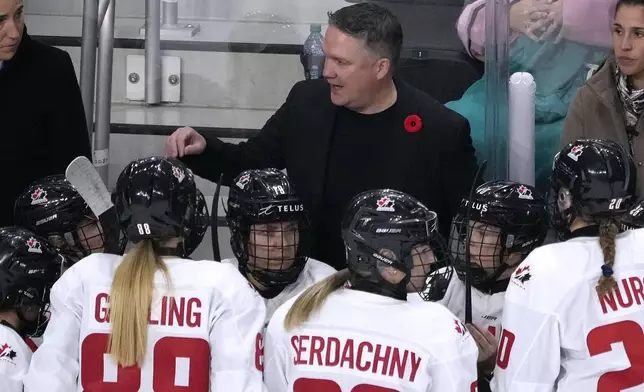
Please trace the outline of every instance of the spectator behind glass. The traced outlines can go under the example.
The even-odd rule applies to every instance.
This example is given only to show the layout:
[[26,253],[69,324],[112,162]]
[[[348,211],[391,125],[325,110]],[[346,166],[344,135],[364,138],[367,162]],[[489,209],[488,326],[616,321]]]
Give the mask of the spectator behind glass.
[[73,158],[82,155],[91,158],[91,150],[81,95],[70,55],[63,51],[31,40],[24,22],[24,8],[22,0],[0,0],[0,125],[2,152],[0,156],[0,165],[3,169],[3,188],[0,194],[0,226],[13,225],[13,207],[15,199],[30,183],[48,175],[64,172],[66,167]]
[[[576,90],[582,86],[590,70],[595,68],[606,56],[610,42],[610,26],[615,0],[561,0],[557,1],[521,0],[513,3],[510,9],[510,46],[508,59],[510,74],[517,72],[530,72],[536,80],[535,114],[536,128],[536,158],[535,167],[539,189],[546,183],[553,157],[556,152],[565,117]],[[483,62],[485,54],[485,0],[468,1],[457,23],[458,33],[469,55]],[[460,100],[450,102],[445,105],[466,117],[470,123],[474,145],[478,151],[484,146],[486,82],[484,77],[469,87]]]
[[587,81],[585,86],[579,90],[571,105],[564,127],[561,143],[561,148],[579,138],[609,139],[619,143],[630,152],[636,165],[638,174],[638,184],[635,195],[640,199],[644,194],[644,141],[641,136],[644,128],[639,120],[644,106],[644,0],[622,0],[617,3],[613,27],[612,42],[614,55],[607,59],[601,68]]

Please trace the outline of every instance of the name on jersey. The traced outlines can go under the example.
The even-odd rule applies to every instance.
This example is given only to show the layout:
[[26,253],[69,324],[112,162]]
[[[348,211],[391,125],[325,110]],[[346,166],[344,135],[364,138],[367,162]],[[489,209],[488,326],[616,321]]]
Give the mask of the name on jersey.
[[[163,296],[160,302],[160,307],[150,312],[149,321],[149,325],[169,326],[197,328],[201,327],[202,315],[202,304],[199,298],[192,297],[188,298],[184,297],[175,297]],[[109,295],[106,293],[100,293],[96,296],[95,303],[95,320],[99,323],[110,323]]]
[[604,296],[599,300],[602,311],[605,314],[630,308],[634,305],[640,306],[644,305],[644,278],[633,276],[617,280],[617,285],[612,292]]
[[310,366],[337,367],[393,377],[414,382],[422,358],[412,351],[381,344],[376,344],[366,341],[357,341],[353,339],[341,339],[333,337],[328,337],[301,335],[291,337],[291,344],[294,351],[293,362],[295,366],[301,365]]

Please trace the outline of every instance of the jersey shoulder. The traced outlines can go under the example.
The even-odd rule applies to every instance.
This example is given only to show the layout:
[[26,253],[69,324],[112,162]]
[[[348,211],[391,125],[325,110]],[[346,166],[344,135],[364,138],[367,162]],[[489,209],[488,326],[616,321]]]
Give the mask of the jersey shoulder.
[[31,350],[17,332],[6,326],[0,324],[0,374],[9,375],[24,374],[28,369],[32,354]]
[[545,245],[532,251],[524,261],[512,273],[505,297],[506,301],[518,303],[536,310],[544,312],[550,312],[559,305],[562,299],[566,298],[566,294],[575,287],[585,281],[588,274],[588,267],[596,255],[595,243],[584,240],[582,241],[572,241]]
[[314,283],[324,279],[329,276],[334,274],[338,271],[327,264],[312,258],[308,258],[304,269],[301,274],[309,277],[312,282]]

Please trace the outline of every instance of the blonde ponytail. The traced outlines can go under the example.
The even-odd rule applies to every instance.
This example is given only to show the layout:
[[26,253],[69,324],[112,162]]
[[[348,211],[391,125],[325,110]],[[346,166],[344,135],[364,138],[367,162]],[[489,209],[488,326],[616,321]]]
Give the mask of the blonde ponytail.
[[602,275],[599,280],[596,289],[601,299],[604,295],[610,294],[617,285],[617,283],[613,276],[613,272],[612,268],[615,261],[616,246],[615,239],[619,231],[618,229],[618,225],[613,219],[601,219],[599,222],[599,239],[600,245],[604,258],[604,264],[602,267]]
[[142,364],[145,356],[147,341],[147,330],[150,310],[154,288],[154,277],[157,270],[163,271],[168,285],[170,281],[167,267],[161,258],[157,256],[152,241],[145,240],[138,243],[134,249],[127,253],[115,272],[111,287],[110,300],[110,318],[112,329],[108,344],[109,352],[113,360],[122,367],[127,367]]
[[346,284],[350,277],[350,273],[348,269],[343,269],[315,284],[304,291],[294,303],[287,313],[284,323],[284,327],[288,331],[300,325],[308,320],[312,313],[316,312],[324,303],[330,294]]

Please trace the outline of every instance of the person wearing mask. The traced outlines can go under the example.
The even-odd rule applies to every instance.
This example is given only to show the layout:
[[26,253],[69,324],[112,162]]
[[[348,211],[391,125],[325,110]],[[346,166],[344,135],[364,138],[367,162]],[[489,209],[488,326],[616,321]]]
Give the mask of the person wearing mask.
[[644,30],[644,0],[619,0],[614,10],[614,22],[612,26],[612,42],[613,56],[609,57],[598,71],[586,82],[585,86],[579,89],[566,118],[560,144],[560,149],[578,139],[608,139],[620,143],[632,156],[637,168],[638,182],[635,196],[639,198],[644,197],[644,124],[640,120],[644,104]]
[[0,195],[0,226],[13,226],[13,207],[15,199],[30,183],[48,175],[63,173],[70,162],[78,156],[85,156],[91,159],[91,148],[82,99],[73,64],[67,52],[35,41],[28,35],[24,20],[24,0],[0,0],[0,126],[3,150],[0,156],[0,165],[4,168],[3,189]]
[[199,207],[193,173],[177,160],[161,157],[137,159],[127,165],[117,180],[115,204],[120,225],[135,246],[123,256],[96,252],[74,264],[53,287],[51,295],[52,315],[41,345],[34,355],[24,383],[26,392],[39,391],[59,392],[77,390],[160,391],[183,389],[197,391],[262,392],[262,374],[254,366],[255,340],[264,323],[265,309],[262,299],[234,267],[207,260],[188,260],[186,241],[195,227],[194,210]]
[[533,391],[545,392],[610,391],[635,391],[644,388],[644,304],[641,300],[644,274],[644,230],[630,230],[619,235],[619,223],[635,201],[636,169],[628,153],[619,143],[606,140],[578,140],[566,146],[554,160],[551,178],[551,207],[549,211],[552,224],[564,241],[543,246],[532,251],[511,276],[505,299],[498,353],[492,388],[496,392]]
[[323,75],[325,80],[300,81],[292,89],[285,102],[267,122],[259,134],[240,144],[225,143],[215,138],[203,136],[191,128],[179,128],[166,140],[166,154],[181,159],[199,175],[212,181],[218,181],[222,173],[224,185],[229,185],[233,177],[244,170],[272,167],[286,170],[306,208],[310,211],[312,224],[312,245],[310,256],[339,269],[345,268],[344,248],[339,231],[342,212],[353,196],[367,189],[386,188],[397,189],[414,196],[441,216],[441,232],[447,236],[450,218],[457,212],[460,201],[469,191],[477,169],[468,121],[419,90],[393,77],[400,55],[403,38],[402,26],[391,12],[373,3],[359,3],[329,14],[329,23],[323,46],[326,57]]

